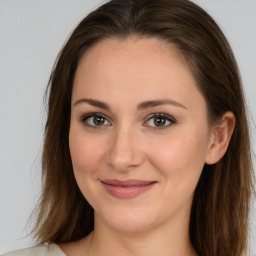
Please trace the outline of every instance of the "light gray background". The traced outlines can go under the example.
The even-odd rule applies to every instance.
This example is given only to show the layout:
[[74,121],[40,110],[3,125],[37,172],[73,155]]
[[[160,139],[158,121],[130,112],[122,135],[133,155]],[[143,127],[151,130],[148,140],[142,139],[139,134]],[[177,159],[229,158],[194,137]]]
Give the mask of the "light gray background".
[[[7,251],[29,246],[33,244],[30,237],[24,237],[28,234],[25,226],[29,216],[38,198],[40,190],[40,161],[43,137],[43,130],[45,115],[43,104],[43,94],[56,56],[66,39],[73,29],[84,16],[104,1],[98,0],[77,0],[73,1],[63,0],[0,0],[0,131],[0,254]],[[223,30],[231,44],[239,65],[251,115],[255,120],[256,114],[256,49],[256,0],[194,0],[212,15]],[[255,207],[251,215],[251,250],[256,253],[256,212]],[[251,125],[253,138],[252,145],[256,152],[255,126]]]

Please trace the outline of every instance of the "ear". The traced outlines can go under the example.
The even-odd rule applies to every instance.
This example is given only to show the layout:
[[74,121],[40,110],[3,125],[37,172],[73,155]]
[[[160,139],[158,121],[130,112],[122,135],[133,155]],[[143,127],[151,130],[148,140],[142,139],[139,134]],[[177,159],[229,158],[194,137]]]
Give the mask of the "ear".
[[218,123],[214,125],[209,145],[208,151],[206,157],[205,163],[210,165],[213,164],[217,163],[224,155],[227,149],[232,135],[234,130],[235,124],[235,118],[234,114],[230,111],[226,112],[225,112],[221,119]]

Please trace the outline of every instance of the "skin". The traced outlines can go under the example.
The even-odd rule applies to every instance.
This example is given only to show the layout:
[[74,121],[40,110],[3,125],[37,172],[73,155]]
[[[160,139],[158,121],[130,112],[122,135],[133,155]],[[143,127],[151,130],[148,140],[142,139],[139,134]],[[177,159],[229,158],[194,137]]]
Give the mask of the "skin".
[[[67,255],[148,255],[174,256],[196,255],[189,240],[189,218],[194,191],[205,163],[211,164],[217,162],[225,153],[233,130],[234,120],[232,113],[225,113],[218,128],[211,128],[207,121],[206,102],[197,88],[196,83],[187,65],[175,48],[156,39],[140,39],[132,36],[124,40],[110,39],[98,43],[83,56],[76,71],[73,87],[69,141],[74,172],[77,183],[84,196],[95,210],[95,230],[81,241],[59,245]],[[157,183],[149,190],[132,199],[122,199],[114,197],[107,192],[101,182],[105,179],[113,179],[126,180],[131,179],[153,181]],[[164,104],[138,109],[137,106],[143,102],[170,99],[172,104]],[[104,116],[102,125],[95,125],[93,117],[85,119],[85,114],[98,112]],[[99,106],[94,106],[84,100],[86,98],[108,103],[110,109],[104,109]],[[153,114],[164,113],[169,116],[164,119],[161,127],[155,125]]]

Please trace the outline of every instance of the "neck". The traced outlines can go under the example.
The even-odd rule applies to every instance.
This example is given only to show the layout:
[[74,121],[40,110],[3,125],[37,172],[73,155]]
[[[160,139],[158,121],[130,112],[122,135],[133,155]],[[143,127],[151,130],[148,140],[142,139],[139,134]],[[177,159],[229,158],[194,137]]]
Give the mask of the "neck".
[[97,214],[95,217],[95,228],[93,232],[90,236],[90,242],[88,256],[112,255],[133,256],[140,256],[144,255],[151,256],[161,254],[161,256],[192,256],[196,255],[191,244],[189,236],[189,218],[183,219],[179,221],[174,220],[169,223],[166,222],[155,228],[133,232],[129,232],[118,230],[108,226]]

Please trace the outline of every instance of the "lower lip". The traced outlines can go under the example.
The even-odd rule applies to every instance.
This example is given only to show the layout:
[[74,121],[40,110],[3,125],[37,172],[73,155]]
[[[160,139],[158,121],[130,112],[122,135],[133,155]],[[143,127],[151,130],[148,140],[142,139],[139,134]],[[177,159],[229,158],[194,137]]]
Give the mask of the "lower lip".
[[128,186],[124,187],[125,186],[118,186],[107,184],[102,182],[103,185],[107,192],[111,195],[118,198],[124,199],[128,199],[136,197],[145,192],[151,189],[156,183],[156,182],[151,183],[147,185]]

